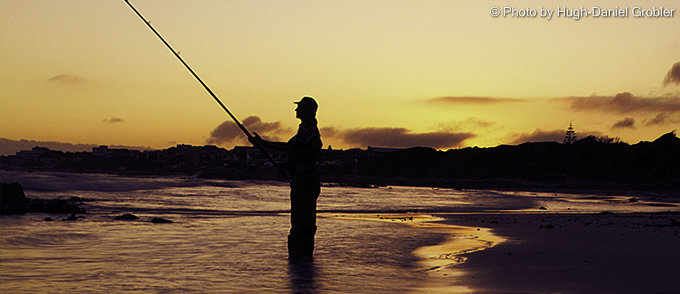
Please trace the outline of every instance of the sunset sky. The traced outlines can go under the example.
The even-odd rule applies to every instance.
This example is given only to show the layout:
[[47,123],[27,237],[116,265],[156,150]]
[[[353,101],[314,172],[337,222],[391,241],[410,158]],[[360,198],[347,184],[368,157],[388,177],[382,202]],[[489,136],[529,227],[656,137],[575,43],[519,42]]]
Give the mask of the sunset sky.
[[[571,121],[579,137],[591,134],[619,137],[629,143],[653,139],[680,127],[680,69],[669,72],[680,59],[680,1],[511,1],[516,9],[599,8],[629,8],[628,17],[574,19],[569,17],[535,18],[491,17],[490,8],[511,2],[443,0],[297,1],[131,0],[138,9],[195,70],[238,118],[250,129],[272,139],[286,140],[298,129],[292,102],[306,95],[315,97],[320,105],[318,115],[324,147],[343,148],[374,146],[394,147],[429,146],[440,149],[520,143],[526,141],[560,140]],[[72,143],[141,146],[162,149],[179,144],[233,146],[247,143],[212,98],[123,1],[53,0],[14,1],[0,0],[0,138]],[[673,17],[639,18],[630,15],[632,7],[675,9]]]

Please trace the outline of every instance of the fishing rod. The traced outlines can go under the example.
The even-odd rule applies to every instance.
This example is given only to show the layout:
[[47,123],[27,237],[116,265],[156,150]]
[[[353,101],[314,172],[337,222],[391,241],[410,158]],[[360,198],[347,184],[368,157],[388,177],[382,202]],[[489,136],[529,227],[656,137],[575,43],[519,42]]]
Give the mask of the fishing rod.
[[[182,58],[177,51],[174,50],[171,46],[155,29],[141,14],[128,0],[124,0],[127,5],[134,11],[136,15],[140,17],[143,21],[173,54],[198,81],[211,96],[222,108],[237,125],[244,134],[248,137],[249,141],[254,137],[236,117],[229,110],[207,85]],[[280,166],[264,148],[261,144],[257,143],[253,143],[265,156],[273,165],[277,167],[286,180],[290,180],[290,178],[286,171]]]

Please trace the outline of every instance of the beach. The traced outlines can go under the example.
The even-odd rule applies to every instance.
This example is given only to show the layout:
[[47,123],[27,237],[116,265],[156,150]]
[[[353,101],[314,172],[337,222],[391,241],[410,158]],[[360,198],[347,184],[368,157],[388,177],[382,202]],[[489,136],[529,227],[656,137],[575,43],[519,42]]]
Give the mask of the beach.
[[[448,237],[438,244],[419,247],[413,253],[421,259],[419,267],[429,275],[427,282],[414,289],[412,293],[677,293],[680,288],[677,272],[680,268],[680,255],[678,247],[680,243],[680,214],[675,197],[666,195],[666,203],[642,201],[645,206],[659,208],[645,213],[633,212],[641,209],[638,199],[630,196],[599,196],[575,194],[568,202],[540,202],[556,208],[559,212],[549,212],[547,207],[509,212],[504,211],[477,213],[440,213],[429,215],[412,213],[384,215],[344,215],[339,217],[378,221],[396,222],[446,233]],[[605,211],[584,213],[572,208],[582,204],[593,209],[612,204],[621,208],[618,212]],[[654,195],[648,198],[659,200]]]
[[420,258],[420,270],[428,273],[428,281],[413,289],[412,293],[676,293],[680,287],[680,281],[676,278],[680,263],[677,244],[680,244],[680,224],[677,220],[680,212],[676,211],[645,213],[548,213],[539,211],[511,213],[459,213],[428,215],[410,213],[396,214],[348,214],[331,216],[339,218],[401,223],[448,234],[447,238],[438,244],[419,247],[413,253]]
[[488,214],[466,214],[446,215],[445,224],[486,227],[507,240],[485,250],[464,255],[468,260],[449,269],[455,273],[455,283],[466,285],[475,293],[676,293],[680,287],[677,272],[680,267],[680,256],[678,245],[680,241],[680,227],[677,222],[680,215],[677,210],[667,213],[600,213],[594,214],[538,213]]

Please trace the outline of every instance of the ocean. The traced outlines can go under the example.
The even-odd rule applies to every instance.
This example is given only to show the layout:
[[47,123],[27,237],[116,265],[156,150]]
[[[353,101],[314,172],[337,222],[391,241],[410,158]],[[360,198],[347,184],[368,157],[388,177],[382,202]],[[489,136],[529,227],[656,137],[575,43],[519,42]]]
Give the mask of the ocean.
[[[318,202],[319,218],[314,262],[309,264],[288,264],[286,238],[289,227],[289,186],[280,182],[215,180],[172,177],[125,177],[112,175],[88,174],[0,172],[0,182],[21,182],[28,197],[45,199],[81,197],[87,212],[74,221],[65,221],[66,214],[29,213],[22,215],[0,216],[0,293],[362,293],[430,293],[445,286],[454,289],[460,285],[432,273],[445,264],[435,263],[422,253],[451,239],[451,228],[421,224],[428,223],[427,216],[457,213],[492,213],[500,211],[528,211],[549,206],[554,212],[655,211],[664,209],[643,201],[632,203],[625,197],[480,190],[462,190],[416,187],[388,187],[364,188],[324,185]],[[454,252],[445,253],[431,256],[452,265],[460,261]],[[498,241],[481,240],[482,245],[472,243],[471,248],[454,250],[482,250]],[[125,213],[135,214],[139,219],[126,221],[113,219]],[[460,233],[460,239],[479,240],[479,236]],[[172,223],[151,223],[154,217],[169,219]]]

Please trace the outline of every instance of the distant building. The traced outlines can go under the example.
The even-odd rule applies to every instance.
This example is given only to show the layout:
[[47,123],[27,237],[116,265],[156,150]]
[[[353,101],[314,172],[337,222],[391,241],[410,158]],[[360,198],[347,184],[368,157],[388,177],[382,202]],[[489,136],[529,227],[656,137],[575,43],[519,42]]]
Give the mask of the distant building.
[[16,157],[23,159],[37,159],[41,157],[41,156],[49,153],[51,149],[44,147],[40,147],[36,146],[30,150],[22,150],[16,153]]
[[50,150],[49,148],[36,146],[30,150],[22,150],[16,153],[16,155],[7,157],[7,161],[4,163],[8,166],[23,167],[53,167],[60,163],[63,157],[64,153],[60,151]]
[[96,157],[115,157],[120,158],[124,157],[133,158],[141,158],[142,153],[140,150],[118,149],[110,149],[105,145],[101,145],[98,147],[92,147],[92,155]]
[[[243,164],[250,166],[255,166],[272,165],[266,157],[259,148],[250,146],[235,146],[233,150],[236,154]],[[277,164],[281,164],[287,162],[288,158],[288,154],[282,151],[267,149],[268,152]]]
[[102,145],[98,147],[92,147],[92,155],[95,156],[106,156],[108,153],[108,146],[104,145]]
[[372,157],[394,152],[402,150],[402,149],[397,148],[377,147],[368,146],[365,152],[362,152],[364,156]]
[[390,153],[402,150],[403,149],[397,148],[380,147],[376,147],[368,146],[367,151],[373,152],[376,153]]

